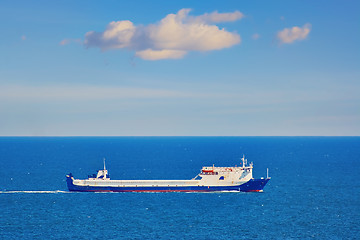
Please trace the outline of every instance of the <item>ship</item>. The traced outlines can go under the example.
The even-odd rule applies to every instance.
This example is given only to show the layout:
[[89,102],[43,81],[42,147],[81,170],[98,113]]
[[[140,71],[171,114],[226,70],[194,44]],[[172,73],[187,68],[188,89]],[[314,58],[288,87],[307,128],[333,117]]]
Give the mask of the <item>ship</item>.
[[248,163],[243,155],[239,166],[229,167],[222,167],[208,166],[202,167],[200,173],[190,180],[111,180],[105,165],[105,158],[104,161],[104,168],[100,170],[95,174],[89,175],[87,179],[75,179],[73,175],[70,173],[66,175],[66,179],[68,190],[72,192],[156,192],[220,192],[225,191],[248,192],[262,192],[267,182],[271,179],[268,174],[268,168],[266,178],[262,178],[254,179],[252,174],[253,170],[253,163]]

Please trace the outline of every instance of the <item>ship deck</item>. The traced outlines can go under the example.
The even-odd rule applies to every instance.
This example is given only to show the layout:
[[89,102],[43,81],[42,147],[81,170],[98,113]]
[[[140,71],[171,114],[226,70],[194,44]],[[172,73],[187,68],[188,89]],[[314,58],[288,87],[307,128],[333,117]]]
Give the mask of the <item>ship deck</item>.
[[151,187],[158,186],[194,186],[199,185],[199,180],[98,180],[100,179],[94,180],[79,180],[75,179],[73,183],[76,185],[83,186],[109,186],[118,187],[139,186],[147,186]]

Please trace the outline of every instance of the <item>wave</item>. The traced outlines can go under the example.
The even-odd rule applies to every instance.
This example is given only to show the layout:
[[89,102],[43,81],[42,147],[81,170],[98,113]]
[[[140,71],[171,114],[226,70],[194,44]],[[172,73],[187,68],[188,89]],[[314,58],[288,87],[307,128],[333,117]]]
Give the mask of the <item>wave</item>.
[[27,193],[36,194],[43,193],[47,194],[58,193],[70,193],[67,191],[56,190],[50,191],[32,191],[26,190],[28,191],[0,191],[0,194],[6,194],[23,193]]

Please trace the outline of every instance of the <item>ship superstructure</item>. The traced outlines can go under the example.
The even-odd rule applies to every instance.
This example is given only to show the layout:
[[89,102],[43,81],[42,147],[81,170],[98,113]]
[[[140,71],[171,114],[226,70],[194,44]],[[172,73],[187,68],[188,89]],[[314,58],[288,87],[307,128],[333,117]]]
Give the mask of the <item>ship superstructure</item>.
[[262,191],[267,182],[271,179],[269,177],[258,179],[254,179],[252,175],[253,165],[252,163],[248,164],[246,159],[243,155],[240,166],[230,167],[217,167],[213,166],[203,167],[200,173],[191,180],[111,180],[105,165],[105,159],[104,162],[104,169],[99,170],[97,174],[90,175],[86,180],[74,179],[71,173],[67,175],[67,183],[69,191],[94,192],[173,192],[188,192],[197,191],[201,192],[218,191],[231,191],[258,192]]

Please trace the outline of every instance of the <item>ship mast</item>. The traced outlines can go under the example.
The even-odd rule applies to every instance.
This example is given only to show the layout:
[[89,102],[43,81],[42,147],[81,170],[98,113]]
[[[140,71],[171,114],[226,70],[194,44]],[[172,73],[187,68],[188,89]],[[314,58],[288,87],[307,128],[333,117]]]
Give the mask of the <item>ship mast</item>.
[[103,171],[104,177],[102,178],[106,179],[107,177],[107,172],[105,162],[105,157],[103,160],[104,164],[104,169]]

